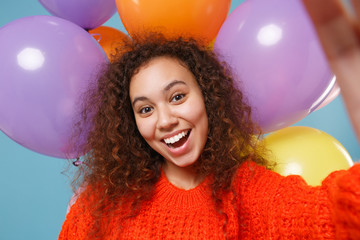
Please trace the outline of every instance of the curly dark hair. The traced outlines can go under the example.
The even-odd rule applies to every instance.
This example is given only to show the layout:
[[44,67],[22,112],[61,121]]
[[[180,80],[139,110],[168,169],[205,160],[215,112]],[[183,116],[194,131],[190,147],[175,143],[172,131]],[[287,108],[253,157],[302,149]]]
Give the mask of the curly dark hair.
[[230,191],[232,179],[239,165],[249,158],[253,161],[263,165],[268,164],[260,153],[258,145],[259,129],[251,120],[251,108],[246,102],[242,93],[236,88],[229,68],[218,60],[217,56],[207,47],[199,45],[195,40],[187,39],[167,40],[160,36],[153,36],[128,42],[100,76],[96,85],[91,88],[84,99],[83,122],[92,126],[85,145],[81,146],[82,150],[88,152],[83,158],[84,162],[74,182],[94,187],[96,194],[100,197],[94,205],[92,211],[99,218],[106,208],[107,213],[125,199],[132,199],[132,214],[136,215],[140,203],[151,198],[154,191],[154,185],[159,179],[164,158],[156,152],[147,144],[138,131],[129,95],[129,85],[132,78],[141,67],[153,59],[162,56],[176,59],[185,65],[195,77],[204,97],[209,124],[208,138],[202,153],[195,165],[197,173],[206,176],[211,175],[213,180],[211,184],[214,202],[221,206],[220,195],[226,191]]

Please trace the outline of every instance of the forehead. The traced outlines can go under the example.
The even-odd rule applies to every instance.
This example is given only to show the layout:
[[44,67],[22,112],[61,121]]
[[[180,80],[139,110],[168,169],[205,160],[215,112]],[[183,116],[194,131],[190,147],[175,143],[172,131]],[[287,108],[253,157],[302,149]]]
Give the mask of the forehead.
[[190,87],[199,87],[194,76],[184,63],[177,59],[169,57],[158,57],[151,60],[147,63],[139,68],[137,72],[132,76],[130,83],[130,97],[134,96],[135,94],[139,93],[143,94],[150,90],[155,88],[159,90],[165,88],[168,83],[172,81],[177,80],[183,81]]

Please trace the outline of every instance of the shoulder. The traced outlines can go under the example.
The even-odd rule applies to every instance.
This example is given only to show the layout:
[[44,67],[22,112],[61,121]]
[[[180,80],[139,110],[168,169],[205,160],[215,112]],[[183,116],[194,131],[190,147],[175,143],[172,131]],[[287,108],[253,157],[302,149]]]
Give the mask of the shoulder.
[[88,199],[89,193],[89,187],[79,188],[79,189],[73,196],[70,201],[68,207],[68,211],[66,217],[59,235],[59,240],[65,239],[69,240],[74,239],[86,239],[87,234],[92,227],[93,219],[88,207],[89,205],[90,199]]
[[91,185],[84,183],[83,185],[79,186],[71,198],[68,205],[66,218],[76,218],[80,215],[86,215],[86,218],[92,218],[92,214],[95,209],[100,206],[100,204],[105,202],[102,189],[100,184]]

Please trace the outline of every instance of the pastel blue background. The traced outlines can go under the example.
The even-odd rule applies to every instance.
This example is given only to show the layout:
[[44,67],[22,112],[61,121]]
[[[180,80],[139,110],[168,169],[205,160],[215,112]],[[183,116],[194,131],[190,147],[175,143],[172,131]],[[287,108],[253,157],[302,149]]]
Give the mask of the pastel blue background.
[[[0,132],[0,240],[34,239],[41,240],[57,239],[60,230],[65,217],[67,205],[72,193],[69,186],[70,181],[62,172],[68,165],[66,160],[48,157],[31,151],[19,145]],[[340,96],[328,105],[310,115],[295,125],[310,126],[325,131],[340,141],[349,152],[354,161],[360,158],[360,149],[352,130]],[[12,21],[22,17],[36,15],[50,15],[37,0],[2,0],[0,4],[0,27]],[[122,31],[126,32],[117,13],[104,25],[115,27]],[[232,5],[232,10],[240,4],[243,0],[233,0]]]

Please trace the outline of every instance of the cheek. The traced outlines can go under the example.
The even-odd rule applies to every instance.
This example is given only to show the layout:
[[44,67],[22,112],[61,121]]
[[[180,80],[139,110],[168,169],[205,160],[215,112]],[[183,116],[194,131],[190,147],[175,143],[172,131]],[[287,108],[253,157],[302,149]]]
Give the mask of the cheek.
[[205,106],[203,105],[205,104],[199,104],[194,106],[197,106],[193,108],[193,121],[198,125],[197,127],[199,128],[202,140],[203,139],[207,139],[208,131],[208,118]]
[[143,138],[147,141],[152,139],[154,135],[154,128],[152,126],[153,124],[147,119],[136,119],[136,121],[137,127],[139,131]]
[[208,128],[209,130],[208,121],[208,117],[205,110],[204,113],[203,111],[200,117],[199,115],[199,123],[201,127],[202,138],[207,139],[208,135]]
[[199,99],[189,104],[187,109],[189,120],[190,118],[192,122],[200,124],[204,124],[207,125],[203,127],[207,128],[208,124],[208,119],[205,106],[202,99]]

